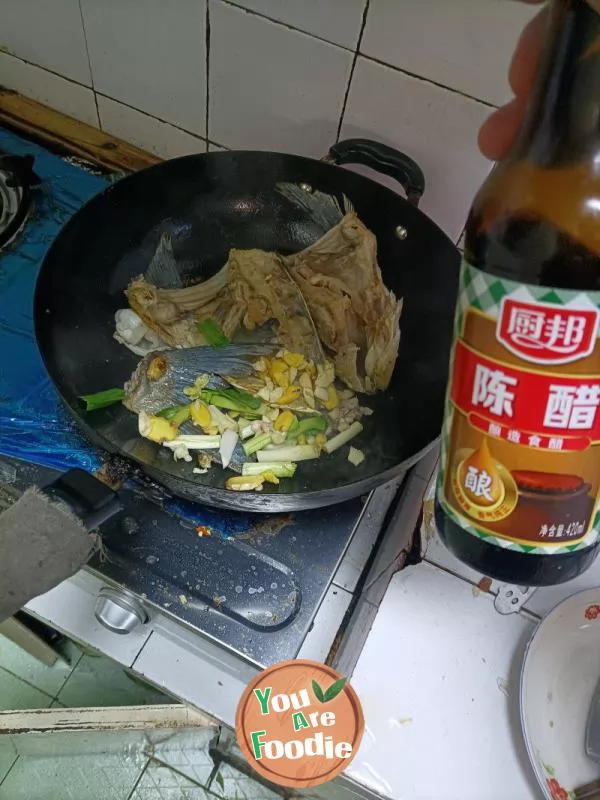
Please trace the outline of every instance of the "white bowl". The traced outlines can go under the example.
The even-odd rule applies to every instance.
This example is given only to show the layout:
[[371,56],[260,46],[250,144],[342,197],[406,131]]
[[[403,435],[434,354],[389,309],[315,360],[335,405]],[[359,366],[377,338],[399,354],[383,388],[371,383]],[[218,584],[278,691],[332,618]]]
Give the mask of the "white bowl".
[[547,800],[571,800],[571,794],[577,787],[600,778],[600,766],[587,758],[585,752],[585,732],[588,715],[594,692],[600,678],[600,588],[583,591],[571,596],[554,608],[537,627],[527,647],[521,675],[520,690],[520,708],[522,729],[531,762],[540,785]]

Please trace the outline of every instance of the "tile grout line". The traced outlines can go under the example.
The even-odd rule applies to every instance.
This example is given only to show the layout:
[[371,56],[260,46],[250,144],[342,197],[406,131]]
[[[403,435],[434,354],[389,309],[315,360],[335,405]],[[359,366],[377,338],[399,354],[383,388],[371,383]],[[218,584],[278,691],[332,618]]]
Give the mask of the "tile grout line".
[[83,651],[80,657],[77,661],[77,664],[73,668],[61,686],[59,690],[53,699],[59,702],[63,702],[58,699],[60,694],[65,688],[69,682],[83,658]]
[[17,753],[13,762],[0,781],[0,787],[2,786],[8,777],[15,766],[17,762],[21,756]]
[[263,13],[245,7],[240,5],[234,0],[220,0],[223,4],[234,8],[251,16],[254,16],[280,26],[296,33],[307,36],[350,53],[354,52],[352,48],[346,45],[343,45],[313,33],[307,31]]
[[474,96],[459,89],[444,84],[422,75],[417,74],[405,69],[391,64],[376,57],[359,52],[357,54],[362,58],[370,62],[386,68],[393,72],[401,74],[459,96],[482,105],[491,109],[495,109],[499,107],[491,102]]
[[[40,70],[41,71],[64,80],[79,87],[87,90],[98,97],[110,100],[115,103],[137,112],[156,121],[160,122],[188,135],[202,142],[207,141],[203,133],[194,132],[166,120],[121,100],[94,89],[92,87],[82,83],[62,74],[53,71],[11,53],[4,53],[0,49],[0,57],[3,53],[16,60]],[[13,90],[9,87],[3,85],[0,81],[0,89],[2,88],[19,93],[17,90]],[[220,143],[213,142],[215,145]],[[95,103],[97,99],[95,96]]]
[[[384,67],[395,73],[401,74],[422,82],[463,98],[482,105],[490,109],[497,109],[498,105],[455,88],[402,68],[356,50],[354,55],[374,64]],[[97,94],[98,96],[106,98],[173,127],[199,139],[205,139],[203,135],[188,130],[138,108],[119,99],[95,90],[90,86],[16,55],[12,53],[4,53],[9,57]],[[272,22],[283,27],[338,48],[347,52],[352,53],[350,49],[305,32],[293,27],[248,10],[236,5],[230,0],[219,0],[224,4],[244,12]],[[4,54],[0,51],[0,55]]]
[[99,97],[110,100],[118,105],[121,105],[142,115],[151,119],[159,122],[186,134],[202,142],[206,142],[205,136],[201,133],[193,132],[161,118],[142,110],[139,108],[123,101],[100,92],[95,92]]
[[[15,673],[0,664],[0,673],[4,672],[5,673],[25,684],[30,688],[34,689],[38,692],[44,695],[52,700],[57,699],[48,692],[48,691],[41,689],[30,681]],[[21,710],[19,709],[11,709],[14,710]]]
[[205,64],[205,136],[206,152],[209,152],[209,124],[210,102],[210,58],[211,36],[210,4],[211,0],[205,0]]
[[366,22],[366,15],[370,0],[366,0],[366,5],[363,15],[363,20],[357,44],[354,50],[349,47],[308,32],[287,23],[264,14],[244,7],[237,4],[236,0],[219,0],[224,4],[243,12],[251,16],[255,16],[290,30],[304,35],[354,54],[355,58],[360,57],[396,72],[424,82],[445,90],[493,109],[499,106],[488,100],[484,100],[454,87],[446,85],[422,75],[417,74],[398,66],[389,63],[374,56],[368,55],[361,51],[360,47]]
[[[148,756],[148,766],[151,762],[165,768],[182,778],[183,778],[196,787],[210,791],[207,785],[199,783],[196,779],[191,777],[176,767],[156,756]],[[206,780],[209,782],[210,778]]]
[[[148,636],[145,640],[136,654],[132,662],[128,668],[130,670],[136,672],[135,666],[138,660],[144,651],[150,641],[154,635],[154,631],[152,629]],[[143,673],[137,673],[141,675]]]
[[[110,657],[103,655],[97,657],[89,657],[100,662],[108,662],[119,672],[130,677],[134,671],[134,667],[135,659],[131,666],[126,666],[118,662],[113,661]],[[84,705],[79,704],[73,705],[66,703],[60,699],[60,695],[66,688],[76,672],[75,667],[69,675],[61,687],[60,691],[53,699],[62,705],[67,708],[74,708],[84,707],[90,703],[86,700]],[[140,678],[141,682],[146,684],[146,688],[151,690],[165,697],[170,698],[171,696],[163,690],[159,686],[144,678]],[[149,701],[140,699],[132,701],[130,693],[126,690],[128,699],[118,704],[125,707],[131,705],[147,705]],[[77,664],[77,668],[85,655],[84,653]],[[143,646],[136,656],[136,660],[143,649]],[[127,689],[133,688],[126,683]],[[136,684],[136,679],[131,682]],[[138,676],[133,675],[134,679]]]
[[349,74],[348,82],[346,88],[342,104],[336,135],[336,142],[338,142],[340,137],[344,118],[355,70],[359,55],[361,42],[366,25],[368,12],[370,4],[370,0],[366,0],[364,8],[358,37]]
[[125,800],[131,800],[147,770],[150,763],[150,759],[148,758],[140,774],[136,780],[134,785],[131,791]]
[[[8,52],[0,50],[0,55],[5,55],[22,63],[40,70],[41,71],[62,79],[71,84],[88,90],[89,91],[93,91],[91,86],[74,79],[66,75],[44,67],[34,62],[17,55],[12,52]],[[11,87],[4,87],[4,85],[0,83],[0,87],[9,89]]]
[[59,702],[58,700],[58,696],[65,686],[78,666],[82,659],[84,654],[81,650],[78,657],[71,670],[61,685],[53,699]]
[[95,90],[93,73],[92,69],[91,60],[84,17],[81,2],[81,0],[78,0],[78,4],[82,26],[84,41],[90,76],[91,86],[94,102],[96,109],[98,128],[102,128],[97,95]]
[[354,54],[355,58],[360,57],[396,72],[424,82],[458,95],[462,97],[482,104],[493,109],[499,106],[488,100],[481,99],[461,90],[436,81],[425,76],[414,73],[373,56],[365,54],[360,48],[366,23],[366,16],[370,0],[366,0],[366,4],[358,40],[356,47],[353,49],[301,29],[290,24],[251,9],[246,8],[237,4],[236,0],[220,0],[223,4],[234,8],[251,16],[255,16],[290,30],[304,35]]

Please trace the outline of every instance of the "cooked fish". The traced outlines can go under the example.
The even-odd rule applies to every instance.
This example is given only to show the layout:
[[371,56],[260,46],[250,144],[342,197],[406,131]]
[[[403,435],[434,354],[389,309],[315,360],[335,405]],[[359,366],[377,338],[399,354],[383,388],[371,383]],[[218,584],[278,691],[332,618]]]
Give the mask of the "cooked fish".
[[254,331],[268,323],[275,323],[275,339],[280,345],[320,363],[325,359],[318,334],[303,296],[297,285],[287,272],[278,255],[258,250],[240,250],[232,249],[226,266],[212,278],[194,286],[181,289],[160,289],[141,277],[133,281],[125,291],[130,305],[148,327],[172,347],[191,347],[207,344],[196,323],[205,319],[212,319],[228,338],[232,338],[241,325],[248,331]]
[[158,288],[182,288],[181,274],[181,270],[178,266],[174,255],[171,237],[167,234],[163,233],[160,238],[157,248],[144,277],[148,282],[153,284]]
[[[399,350],[402,303],[384,284],[378,264],[376,238],[363,224],[344,197],[343,209],[351,209],[319,240],[299,253],[284,257],[270,251],[231,249],[226,266],[208,280],[187,288],[160,288],[146,278],[136,278],[128,287],[126,293],[131,307],[147,327],[173,348],[188,348],[207,344],[197,323],[209,319],[216,323],[228,338],[258,331],[287,350],[300,353],[315,364],[323,364],[328,358],[323,348],[332,354],[337,377],[355,392],[373,393],[388,388]],[[291,184],[279,184],[278,191],[289,200],[309,212],[324,224],[340,217],[343,208],[334,198],[316,193],[308,193]],[[163,236],[149,273],[164,283],[173,279],[176,268],[170,240]]]
[[221,389],[228,385],[221,375],[232,374],[242,376],[253,371],[253,362],[268,352],[263,346],[243,345],[232,345],[217,351],[207,347],[185,348],[151,353],[141,360],[124,387],[126,396],[123,402],[126,407],[137,414],[143,411],[149,414],[154,414],[163,409],[191,401],[183,390],[193,385],[200,376],[205,375],[209,378],[206,384],[206,388]]
[[[265,354],[265,347],[233,345],[217,352],[206,347],[188,348],[151,353],[141,361],[125,385],[126,396],[123,402],[126,407],[137,414],[152,416],[165,409],[188,404],[193,400],[183,391],[197,384],[198,379],[203,379],[203,388],[217,390],[225,388],[229,385],[219,375],[224,371],[230,371],[241,375],[252,370],[254,361]],[[239,474],[246,457],[239,441],[228,462],[228,467]],[[177,431],[181,435],[198,435],[198,428],[191,422],[184,422]],[[218,464],[222,463],[220,450],[209,453],[210,460]],[[181,450],[175,450],[176,457],[189,458],[184,441]]]
[[296,283],[285,269],[278,254],[257,250],[247,250],[231,249],[228,262],[230,290],[236,305],[245,307],[242,323],[247,330],[252,330],[274,320],[277,327],[276,335],[280,345],[291,351],[300,353],[316,363],[321,363],[325,358],[316,328],[304,298]]
[[308,213],[315,226],[321,227],[324,233],[335,226],[343,217],[346,213],[353,210],[352,202],[344,195],[339,198],[330,194],[309,188],[304,184],[281,182],[276,185],[276,190],[292,204],[303,211]]
[[229,289],[227,285],[227,267],[208,280],[190,287],[174,289],[161,289],[141,277],[132,281],[125,292],[130,306],[151,330],[158,334],[171,347],[191,347],[207,344],[198,328],[197,322],[211,318],[229,338],[237,328],[243,312],[243,308],[237,308],[232,304]]
[[390,382],[399,349],[400,335],[399,321],[403,303],[384,284],[377,261],[377,244],[375,236],[365,227],[354,212],[350,212],[333,228],[314,244],[299,253],[283,258],[283,262],[302,292],[324,344],[335,353],[335,366],[337,376],[355,391],[371,393],[386,389]]

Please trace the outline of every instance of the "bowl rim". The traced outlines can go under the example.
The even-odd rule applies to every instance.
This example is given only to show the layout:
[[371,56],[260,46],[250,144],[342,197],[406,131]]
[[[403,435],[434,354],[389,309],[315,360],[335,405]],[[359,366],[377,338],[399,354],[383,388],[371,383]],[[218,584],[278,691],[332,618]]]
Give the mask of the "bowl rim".
[[[533,646],[543,627],[548,627],[554,618],[558,616],[565,606],[579,604],[585,595],[593,596],[600,605],[600,586],[577,591],[562,600],[541,618],[533,630],[525,647],[521,666],[519,684],[519,709],[521,732],[531,766],[539,786],[546,800],[553,800],[552,795],[548,792],[546,775],[542,773],[538,766],[538,760],[536,755],[533,751],[533,745],[527,732],[525,716],[525,674]],[[594,604],[594,599],[589,604]],[[574,789],[567,789],[568,792]]]

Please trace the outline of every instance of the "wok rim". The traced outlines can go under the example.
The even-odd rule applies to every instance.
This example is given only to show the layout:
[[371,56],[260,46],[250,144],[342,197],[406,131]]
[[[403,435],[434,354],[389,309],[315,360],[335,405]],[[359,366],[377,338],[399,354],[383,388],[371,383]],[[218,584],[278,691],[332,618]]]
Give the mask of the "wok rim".
[[[261,513],[273,513],[322,508],[335,505],[371,492],[401,476],[421,460],[438,445],[441,435],[441,420],[439,433],[416,452],[386,470],[358,480],[329,488],[286,493],[270,492],[237,492],[196,483],[192,478],[179,477],[146,463],[125,451],[87,423],[77,404],[77,399],[73,390],[73,401],[67,398],[60,387],[69,382],[50,368],[51,359],[47,342],[42,346],[41,341],[48,336],[49,326],[43,325],[45,314],[41,288],[42,278],[51,274],[50,264],[55,250],[78,224],[80,212],[107,197],[121,184],[143,173],[165,171],[172,163],[217,161],[240,157],[249,162],[256,156],[278,159],[292,160],[298,164],[305,163],[324,172],[343,169],[342,165],[301,155],[276,151],[251,149],[253,150],[230,150],[191,154],[165,160],[126,175],[115,184],[110,184],[87,200],[69,219],[52,242],[43,259],[36,279],[33,297],[34,332],[37,346],[48,377],[54,389],[84,438],[96,449],[101,449],[99,456],[103,462],[109,455],[118,455],[140,468],[152,480],[177,498],[218,508]],[[414,214],[426,222],[431,232],[442,238],[458,257],[459,251],[454,243],[435,221],[401,195],[370,177],[361,173],[350,172],[354,180],[370,184],[385,203],[386,197],[395,203],[400,203],[407,214]],[[179,482],[188,488],[184,491],[172,486]],[[40,332],[45,327],[46,335]]]

